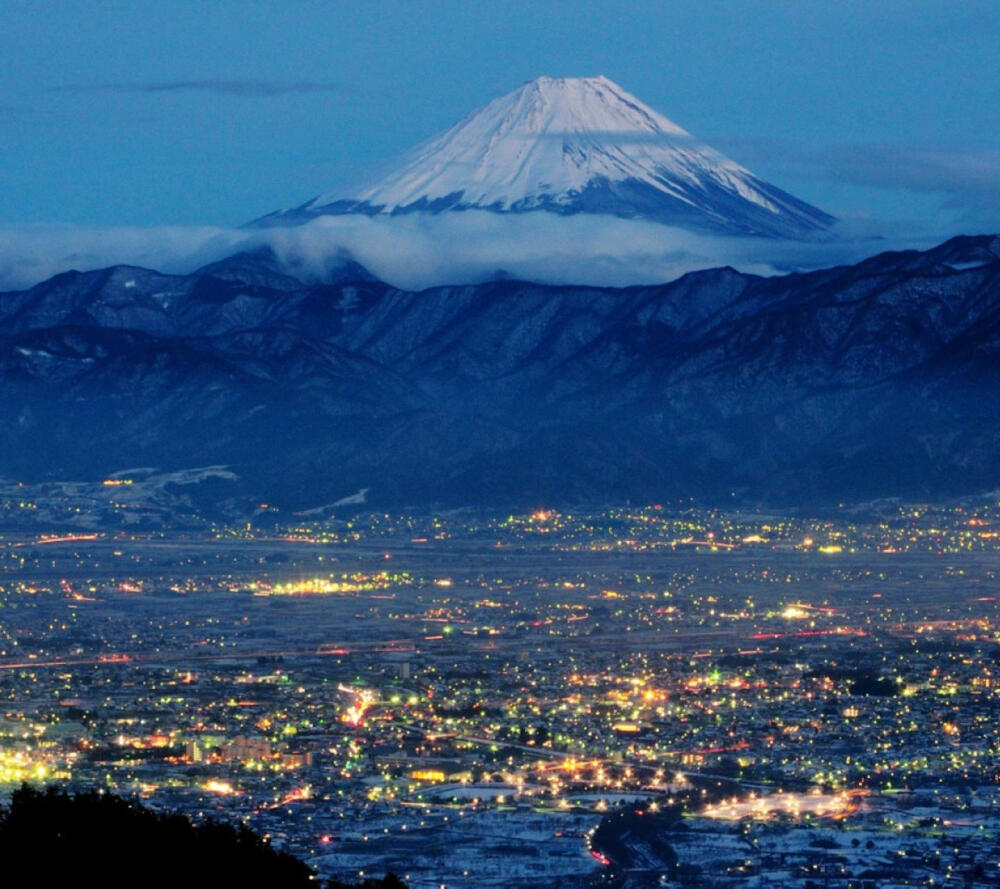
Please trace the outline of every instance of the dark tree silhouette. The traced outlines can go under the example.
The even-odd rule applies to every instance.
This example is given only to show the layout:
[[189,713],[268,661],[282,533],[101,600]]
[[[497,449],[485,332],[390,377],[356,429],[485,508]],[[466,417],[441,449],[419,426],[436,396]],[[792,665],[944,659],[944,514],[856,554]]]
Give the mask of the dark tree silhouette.
[[[184,816],[160,814],[111,794],[88,792],[71,795],[53,787],[41,792],[25,785],[13,793],[9,807],[0,811],[0,859],[3,863],[5,886],[43,886],[61,889],[79,885],[97,885],[105,889],[214,889],[237,887],[244,889],[314,889],[318,885],[310,868],[292,855],[279,852],[245,826],[235,827],[212,821],[196,825]],[[392,874],[380,881],[369,880],[360,885],[366,889],[406,889]],[[331,881],[326,889],[346,889],[350,885]]]

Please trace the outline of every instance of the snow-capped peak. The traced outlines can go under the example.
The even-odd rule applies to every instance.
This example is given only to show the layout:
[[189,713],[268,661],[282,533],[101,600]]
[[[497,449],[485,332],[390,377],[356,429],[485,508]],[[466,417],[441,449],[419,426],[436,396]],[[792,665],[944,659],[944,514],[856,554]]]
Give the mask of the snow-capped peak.
[[437,137],[414,149],[393,172],[353,196],[335,193],[324,194],[290,214],[279,214],[278,218],[352,212],[395,214],[415,211],[436,212],[477,208],[499,212],[546,210],[561,213],[590,212],[653,219],[674,224],[740,233],[797,236],[828,227],[833,219],[767,183],[708,146],[604,76],[576,78],[540,77],[490,102]]

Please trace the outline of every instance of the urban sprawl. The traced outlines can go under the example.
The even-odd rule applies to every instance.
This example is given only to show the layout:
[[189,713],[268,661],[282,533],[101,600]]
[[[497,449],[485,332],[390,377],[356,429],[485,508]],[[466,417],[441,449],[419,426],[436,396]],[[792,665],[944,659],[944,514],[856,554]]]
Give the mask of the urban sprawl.
[[0,493],[0,793],[26,783],[109,790],[162,810],[245,823],[326,875],[352,878],[394,872],[411,887],[650,886],[762,887],[985,887],[1000,884],[1000,583],[1000,507],[994,497],[941,506],[881,503],[855,510],[831,509],[822,518],[704,509],[685,503],[498,516],[475,512],[282,516],[263,504],[249,523],[182,522],[159,530],[128,518],[137,496],[122,477],[86,489],[41,490],[5,483]]

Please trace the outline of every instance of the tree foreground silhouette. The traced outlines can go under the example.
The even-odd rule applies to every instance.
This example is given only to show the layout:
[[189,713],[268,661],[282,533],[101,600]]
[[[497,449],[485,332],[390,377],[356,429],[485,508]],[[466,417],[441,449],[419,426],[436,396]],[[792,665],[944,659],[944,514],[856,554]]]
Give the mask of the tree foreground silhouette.
[[[245,826],[235,827],[212,821],[196,825],[183,815],[158,813],[114,795],[90,791],[71,795],[53,787],[40,791],[24,785],[12,794],[10,806],[0,811],[0,857],[11,886],[41,885],[58,889],[79,885],[96,885],[106,889],[217,889],[240,886],[244,889],[315,889],[320,885],[310,868],[294,856],[278,851]],[[405,889],[404,884],[391,874],[381,880],[367,880],[355,889]],[[330,880],[325,889],[347,889],[352,885]]]

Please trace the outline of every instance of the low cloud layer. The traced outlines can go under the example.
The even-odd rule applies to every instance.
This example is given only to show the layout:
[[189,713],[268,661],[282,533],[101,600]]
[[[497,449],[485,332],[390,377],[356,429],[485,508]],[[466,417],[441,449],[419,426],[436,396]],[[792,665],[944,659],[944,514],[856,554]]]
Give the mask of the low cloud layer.
[[120,264],[136,265],[171,272],[186,272],[213,260],[232,253],[246,236],[245,232],[210,227],[92,228],[63,225],[33,225],[0,229],[0,289],[7,290],[25,288],[46,279],[57,273],[72,270],[84,271]]
[[442,284],[475,283],[502,275],[539,282],[619,286],[665,282],[693,270],[729,265],[743,271],[765,275],[850,262],[896,246],[928,246],[933,240],[886,240],[847,230],[819,244],[759,238],[729,238],[700,235],[650,222],[584,215],[563,217],[543,212],[505,215],[471,211],[433,216],[414,214],[399,217],[325,216],[301,226],[258,230],[200,227],[123,228],[93,229],[68,226],[38,226],[0,230],[0,290],[22,289],[68,269],[87,270],[118,264],[136,265],[173,273],[188,273],[205,264],[243,250],[269,245],[299,276],[319,281],[348,254],[384,281],[412,290]]

